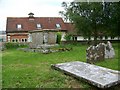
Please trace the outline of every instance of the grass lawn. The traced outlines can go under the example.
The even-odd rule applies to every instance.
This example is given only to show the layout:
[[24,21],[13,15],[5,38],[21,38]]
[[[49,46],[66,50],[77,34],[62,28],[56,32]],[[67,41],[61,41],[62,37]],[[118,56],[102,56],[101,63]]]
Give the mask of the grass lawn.
[[[51,64],[55,64],[60,63],[74,61],[79,61],[86,62],[86,48],[89,46],[85,45],[67,45],[74,48],[73,49],[72,51],[60,52],[53,53],[47,54],[36,53],[30,52],[25,52],[15,49],[8,49],[2,52],[2,80],[3,80],[2,84],[3,88],[92,88],[96,89],[97,88],[91,85],[90,85],[82,80],[78,80],[73,78],[58,71],[51,69]],[[118,65],[118,44],[113,44],[113,46],[115,50],[116,55],[114,59],[106,60],[105,61],[96,63],[96,65],[97,65],[109,68],[116,70],[119,70]],[[116,88],[120,88],[118,85]]]

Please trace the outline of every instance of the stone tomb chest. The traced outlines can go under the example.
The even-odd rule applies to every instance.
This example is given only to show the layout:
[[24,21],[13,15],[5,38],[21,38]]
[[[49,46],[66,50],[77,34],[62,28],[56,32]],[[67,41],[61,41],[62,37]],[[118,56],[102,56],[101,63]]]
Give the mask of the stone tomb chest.
[[49,45],[53,44],[56,44],[57,34],[56,35],[57,31],[53,30],[33,30],[35,31],[30,31],[29,34],[28,38],[29,36],[29,43],[30,41],[29,47],[32,48],[39,48],[41,45],[46,44],[51,44]]
[[108,88],[115,85],[120,84],[120,71],[118,71],[102,67],[86,63],[78,61],[73,61],[75,62],[70,62],[62,63],[51,65],[51,67],[57,70],[59,70],[66,74],[67,74],[79,79],[82,79],[91,84],[98,87],[99,88]]

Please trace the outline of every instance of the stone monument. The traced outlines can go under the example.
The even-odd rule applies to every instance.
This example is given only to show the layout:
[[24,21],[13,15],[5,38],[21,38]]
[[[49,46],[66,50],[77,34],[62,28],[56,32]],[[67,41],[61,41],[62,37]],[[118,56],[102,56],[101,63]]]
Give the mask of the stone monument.
[[91,44],[91,46],[87,48],[86,53],[87,51],[86,59],[87,57],[87,62],[89,63],[93,63],[97,61],[101,61],[105,59],[106,58],[113,58],[115,56],[115,52],[113,48],[111,43],[108,41],[107,44],[103,43],[100,43],[96,46],[92,46]]
[[120,77],[120,71],[118,71],[102,67],[90,64],[83,62],[77,61],[73,61],[75,62],[70,62],[55,64],[51,66],[53,68],[57,70],[59,70],[63,72],[64,73],[76,78],[81,79],[93,85],[99,87],[97,88],[102,88],[102,90],[106,88],[107,88],[107,90],[108,90],[109,87],[119,84],[120,84],[120,78],[117,77]]
[[105,47],[103,43],[101,43],[96,46],[91,46],[86,50],[87,54],[87,62],[89,63],[93,63],[97,61],[104,60],[104,53]]
[[108,41],[106,45],[105,52],[105,58],[114,58],[115,54],[114,48],[113,48],[111,43]]
[[42,52],[43,53],[45,54],[50,53],[50,49],[48,43],[48,33],[46,31],[44,34],[44,39],[43,37],[44,44],[42,46],[41,44]]

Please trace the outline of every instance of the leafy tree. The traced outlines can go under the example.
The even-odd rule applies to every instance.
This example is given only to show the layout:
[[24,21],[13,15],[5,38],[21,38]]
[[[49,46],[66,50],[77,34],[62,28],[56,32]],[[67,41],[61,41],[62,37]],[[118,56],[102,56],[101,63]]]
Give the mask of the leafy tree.
[[113,2],[115,3],[111,2],[104,2],[104,23],[106,27],[106,32],[108,32],[104,34],[106,34],[106,36],[116,37],[116,36],[120,37],[120,32],[119,28],[120,22],[120,2]]
[[[75,24],[76,30],[77,28],[77,32],[79,35],[79,33],[83,35],[83,36],[88,38],[90,41],[91,36],[95,37],[94,38],[94,42],[95,46],[97,43],[97,39],[98,37],[102,38],[102,36],[106,34],[107,35],[106,36],[110,35],[112,36],[116,36],[116,34],[119,28],[120,19],[118,19],[120,16],[120,12],[118,13],[119,9],[120,11],[119,3],[105,2],[104,3],[102,2],[90,3],[92,2],[72,2],[68,4],[68,3],[63,2],[62,5],[63,6],[65,11],[61,11],[60,13],[68,19]],[[105,33],[109,33],[107,34]],[[116,21],[118,22],[115,22]]]
[[120,23],[120,2],[116,3],[112,3],[109,5],[110,11],[110,17],[109,15],[110,19],[108,20],[110,20],[109,25],[109,29],[110,27],[111,32],[109,32],[111,37],[115,37],[116,36],[120,37],[120,27],[119,29]]

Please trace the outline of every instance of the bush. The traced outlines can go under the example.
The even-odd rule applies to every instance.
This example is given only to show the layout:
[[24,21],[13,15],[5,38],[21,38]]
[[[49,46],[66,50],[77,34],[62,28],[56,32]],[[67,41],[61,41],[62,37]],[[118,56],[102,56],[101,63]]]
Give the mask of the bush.
[[5,43],[6,50],[7,49],[16,48],[23,47],[27,47],[27,45],[22,43],[14,43],[8,42],[10,43]]
[[71,34],[66,34],[65,37],[66,40],[69,41],[71,40],[72,36]]
[[57,43],[60,44],[62,35],[61,34],[59,31],[57,34]]

